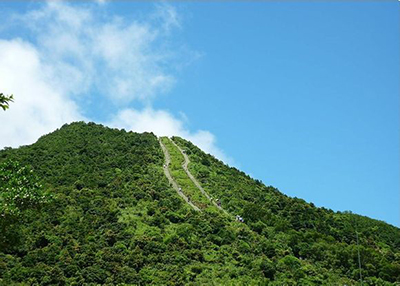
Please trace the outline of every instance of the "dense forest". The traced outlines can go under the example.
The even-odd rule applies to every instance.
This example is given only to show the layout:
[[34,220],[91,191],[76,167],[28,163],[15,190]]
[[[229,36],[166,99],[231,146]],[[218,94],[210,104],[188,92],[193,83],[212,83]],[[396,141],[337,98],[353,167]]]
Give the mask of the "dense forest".
[[[140,134],[106,127],[92,123],[77,122],[67,125],[41,138],[34,144],[15,149],[6,148],[0,152],[0,285],[273,285],[361,285],[360,273],[363,285],[400,285],[400,229],[385,223],[348,212],[342,213],[317,207],[298,198],[291,198],[236,169],[229,167],[182,138],[174,137],[173,141],[190,157],[189,169],[211,196],[220,200],[222,206],[230,215],[220,212],[196,190],[180,168],[182,157],[173,144],[168,145],[171,157],[171,174],[202,210],[196,212],[181,198],[168,182],[163,170],[165,159],[157,137],[151,133]],[[242,224],[232,219],[237,214],[246,220]]]

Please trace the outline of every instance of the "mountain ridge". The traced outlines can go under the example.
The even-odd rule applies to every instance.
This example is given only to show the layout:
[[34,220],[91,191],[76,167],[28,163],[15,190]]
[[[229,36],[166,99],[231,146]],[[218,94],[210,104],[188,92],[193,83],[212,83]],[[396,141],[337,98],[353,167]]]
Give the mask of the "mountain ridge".
[[[291,198],[236,169],[203,152],[190,142],[178,137],[171,138],[187,155],[190,160],[188,168],[190,172],[210,196],[221,200],[222,207],[232,215],[241,215],[245,220],[245,224],[234,222],[209,206],[201,213],[191,211],[169,183],[163,169],[165,158],[157,137],[151,133],[142,134],[109,128],[92,123],[77,122],[67,125],[41,138],[33,145],[0,151],[0,163],[11,159],[31,166],[55,198],[53,203],[43,207],[41,211],[30,211],[21,224],[14,225],[15,230],[20,236],[20,240],[0,250],[0,283],[20,283],[45,285],[56,284],[128,284],[132,285],[153,284],[188,285],[205,284],[243,285],[256,284],[281,285],[357,285],[359,278],[357,250],[361,253],[362,273],[365,285],[391,285],[400,282],[400,229],[383,222],[361,216],[319,208],[298,198]],[[171,153],[174,169],[170,173],[184,184],[189,178],[182,167],[182,159],[175,153]],[[188,186],[188,191],[192,190],[191,199],[196,200],[197,190]],[[360,238],[360,246],[356,245],[356,230]]]

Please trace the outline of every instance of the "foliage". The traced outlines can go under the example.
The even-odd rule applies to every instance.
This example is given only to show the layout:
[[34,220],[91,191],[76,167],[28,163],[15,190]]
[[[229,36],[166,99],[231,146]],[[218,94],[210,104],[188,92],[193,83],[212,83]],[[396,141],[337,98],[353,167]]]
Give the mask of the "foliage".
[[3,94],[4,93],[0,93],[0,109],[1,107],[4,111],[5,110],[9,108],[9,103],[13,101],[13,95],[8,96]]
[[[212,156],[205,153],[188,141],[178,137],[172,139],[189,155],[191,162],[189,166],[190,171],[202,184],[208,193],[221,199],[223,207],[231,213],[241,215],[252,230],[268,239],[272,245],[267,251],[273,257],[282,257],[276,266],[277,272],[281,272],[294,281],[308,281],[307,274],[302,271],[305,260],[314,267],[307,266],[308,272],[326,273],[327,277],[318,278],[324,280],[340,281],[339,277],[350,279],[345,284],[350,285],[359,278],[357,248],[361,252],[362,273],[367,285],[376,285],[377,281],[395,282],[400,282],[400,230],[383,222],[347,212],[343,213],[316,207],[311,203],[307,203],[301,199],[288,197],[272,186],[266,186],[260,181],[254,180],[239,170],[227,166]],[[286,267],[289,261],[293,262],[297,260],[301,263],[296,267]],[[360,246],[356,246],[356,230],[359,234],[360,240]]]
[[171,157],[171,162],[169,168],[174,179],[181,188],[183,193],[190,198],[193,203],[201,209],[210,208],[210,211],[216,211],[216,208],[210,202],[197,188],[187,175],[182,166],[184,162],[184,157],[176,146],[167,138],[163,137],[161,139],[163,143],[166,147]]
[[26,166],[22,166],[17,162],[10,160],[0,163],[0,220],[4,221],[21,215],[21,212],[29,208],[36,207],[48,201],[49,197],[44,191],[39,181],[38,177],[34,174],[33,170]]
[[[107,128],[100,125],[79,122],[68,125],[41,138],[33,145],[0,151],[0,163],[10,160],[20,162],[21,166],[30,165],[43,183],[43,188],[52,192],[52,202],[43,206],[40,213],[31,209],[13,238],[8,236],[7,247],[0,251],[0,285],[269,285],[357,285],[357,247],[354,234],[354,223],[358,226],[361,244],[359,248],[362,258],[365,285],[390,285],[399,280],[399,230],[384,223],[347,213],[343,214],[317,208],[298,199],[288,198],[272,187],[268,187],[202,152],[189,142],[175,137],[176,142],[186,149],[193,163],[189,167],[210,194],[221,199],[224,208],[245,218],[246,223],[240,223],[207,206],[200,212],[192,211],[169,184],[163,172],[164,157],[156,136],[151,133],[140,134]],[[200,203],[204,199],[192,185],[180,168],[183,159],[172,144],[167,146],[171,154],[173,175]]]

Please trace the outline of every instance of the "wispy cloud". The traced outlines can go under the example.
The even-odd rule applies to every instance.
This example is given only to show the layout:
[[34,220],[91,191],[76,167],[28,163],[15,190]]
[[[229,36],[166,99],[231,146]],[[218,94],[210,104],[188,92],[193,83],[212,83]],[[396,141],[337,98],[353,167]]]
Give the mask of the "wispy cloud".
[[157,95],[168,91],[173,86],[175,79],[172,73],[168,72],[167,66],[172,64],[169,55],[171,51],[165,46],[159,44],[166,41],[164,30],[179,26],[176,14],[171,6],[157,6],[155,12],[142,21],[107,14],[101,7],[93,6],[73,6],[60,2],[50,2],[43,8],[29,13],[23,16],[23,21],[35,34],[35,46],[43,57],[43,61],[48,63],[52,66],[55,77],[53,80],[69,92],[77,94],[84,94],[90,88],[96,88],[99,93],[111,97],[115,103],[125,104],[134,100],[149,101]]
[[[2,91],[9,94],[14,93],[16,99],[9,111],[0,113],[1,130],[0,147],[33,143],[39,136],[49,132],[67,122],[78,120],[92,120],[84,116],[91,107],[81,103],[88,97],[93,101],[104,101],[115,106],[116,114],[110,116],[109,124],[137,131],[152,131],[159,135],[177,135],[187,138],[221,159],[228,158],[215,146],[215,137],[209,131],[200,131],[190,132],[184,125],[185,118],[180,119],[165,110],[154,110],[151,106],[158,96],[171,90],[177,81],[176,71],[199,55],[195,52],[185,50],[171,44],[174,34],[182,28],[180,16],[174,7],[165,3],[157,4],[151,13],[138,19],[108,13],[105,7],[111,3],[69,4],[58,1],[50,1],[43,4],[40,8],[15,17],[17,27],[23,27],[21,35],[15,35],[14,39],[0,40],[0,84]],[[137,101],[148,107],[141,110],[127,108]]]

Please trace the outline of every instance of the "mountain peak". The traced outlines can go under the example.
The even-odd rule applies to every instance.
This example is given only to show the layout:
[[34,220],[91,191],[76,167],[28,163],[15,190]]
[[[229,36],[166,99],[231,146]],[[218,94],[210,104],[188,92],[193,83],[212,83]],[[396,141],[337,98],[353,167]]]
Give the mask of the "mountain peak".
[[235,168],[231,168],[186,140],[178,137],[158,138],[152,133],[136,133],[110,128],[94,123],[74,122],[40,138],[34,145],[0,151],[0,163],[9,160],[17,161],[22,165],[30,165],[47,190],[53,194],[53,201],[39,209],[26,210],[26,215],[1,234],[0,282],[11,285],[28,281],[32,284],[108,284],[213,284],[232,285],[257,284],[280,285],[355,285],[359,279],[361,265],[362,280],[370,285],[388,285],[400,281],[400,229],[366,217],[319,208],[298,198],[290,198],[271,186],[267,186]]

